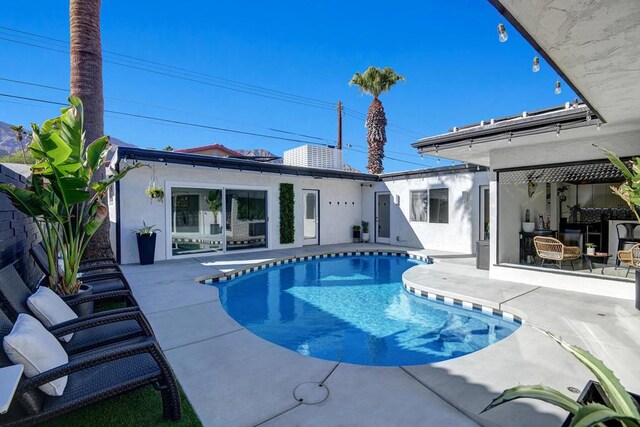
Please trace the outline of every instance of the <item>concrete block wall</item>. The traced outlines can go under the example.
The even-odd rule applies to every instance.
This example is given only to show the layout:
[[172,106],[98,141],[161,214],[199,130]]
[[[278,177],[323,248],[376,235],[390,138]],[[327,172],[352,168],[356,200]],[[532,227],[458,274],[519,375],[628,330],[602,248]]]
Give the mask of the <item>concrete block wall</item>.
[[[6,195],[0,193],[0,269],[15,262],[15,266],[25,281],[31,286],[35,286],[42,277],[42,273],[35,264],[29,253],[30,248],[41,240],[37,227],[33,220],[23,214],[14,207]],[[13,184],[20,187],[26,187],[27,183],[26,177],[20,175],[4,165],[0,164],[0,182]]]

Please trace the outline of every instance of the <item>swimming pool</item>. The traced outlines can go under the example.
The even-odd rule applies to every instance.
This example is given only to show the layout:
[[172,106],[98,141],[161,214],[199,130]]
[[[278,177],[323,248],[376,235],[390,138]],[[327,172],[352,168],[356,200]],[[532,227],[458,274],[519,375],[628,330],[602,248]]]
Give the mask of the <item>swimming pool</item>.
[[216,284],[220,292],[220,300],[227,313],[244,327],[261,338],[302,354],[322,359],[365,365],[390,366],[423,364],[441,361],[472,353],[505,338],[520,326],[502,318],[433,301],[408,293],[402,286],[402,273],[409,268],[422,262],[405,257],[374,255],[370,256],[348,256],[297,262],[255,271],[230,281]]

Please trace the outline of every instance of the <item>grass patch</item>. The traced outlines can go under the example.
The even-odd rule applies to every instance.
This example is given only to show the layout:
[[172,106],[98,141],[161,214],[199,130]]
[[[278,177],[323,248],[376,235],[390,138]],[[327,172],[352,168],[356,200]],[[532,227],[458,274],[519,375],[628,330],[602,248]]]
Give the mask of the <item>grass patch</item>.
[[46,423],[47,426],[55,427],[84,426],[144,426],[148,425],[161,426],[198,426],[202,425],[181,388],[180,392],[182,407],[182,419],[176,423],[165,420],[162,416],[162,403],[160,391],[155,391],[151,385],[143,388],[108,400],[59,417]]

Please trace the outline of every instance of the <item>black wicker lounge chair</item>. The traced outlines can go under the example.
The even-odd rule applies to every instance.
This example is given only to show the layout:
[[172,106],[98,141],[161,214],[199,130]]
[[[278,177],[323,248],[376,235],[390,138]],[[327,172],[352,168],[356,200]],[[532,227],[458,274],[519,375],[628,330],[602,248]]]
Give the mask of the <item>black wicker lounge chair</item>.
[[[121,290],[130,290],[129,284],[119,267],[116,269],[105,269],[94,266],[86,266],[78,271],[82,274],[80,278],[83,283],[92,285],[94,293],[100,293]],[[45,276],[49,276],[49,267],[46,252],[43,246],[39,244],[33,246],[30,251],[36,263]],[[46,281],[41,283],[46,285]]]
[[[60,415],[145,386],[152,385],[161,392],[164,419],[178,421],[181,417],[180,397],[172,371],[158,345],[153,337],[145,337],[136,342],[124,342],[83,353],[69,356],[68,363],[28,379],[24,376],[20,381],[8,413],[0,416],[0,425],[30,425],[48,420]],[[40,392],[38,386],[68,375],[68,380],[63,396],[52,397]],[[78,333],[83,330],[103,323],[106,319],[89,319],[64,328],[63,334]],[[0,339],[10,333],[13,325],[6,315],[0,311]],[[4,350],[0,347],[0,367],[12,365]]]
[[[75,324],[89,320],[97,321],[103,318],[110,320],[99,326],[75,333],[70,341],[61,343],[68,354],[74,354],[116,342],[144,336],[153,336],[153,332],[146,319],[136,306],[100,312],[58,324],[47,328],[56,337],[65,336],[58,331]],[[33,314],[27,304],[27,300],[32,293],[11,264],[0,270],[0,300],[9,318],[15,320],[20,313]],[[94,301],[116,297],[131,298],[129,291],[115,291],[110,293],[96,294],[78,299],[75,303],[81,303],[89,300]]]

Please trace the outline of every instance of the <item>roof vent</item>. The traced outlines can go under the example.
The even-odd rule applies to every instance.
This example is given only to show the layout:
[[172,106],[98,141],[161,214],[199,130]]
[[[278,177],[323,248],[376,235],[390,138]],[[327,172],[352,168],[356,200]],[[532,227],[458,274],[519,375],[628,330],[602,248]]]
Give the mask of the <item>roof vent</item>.
[[571,105],[570,102],[565,102],[565,109],[569,109]]
[[522,117],[525,118],[527,117],[527,113],[525,110],[522,114]]

